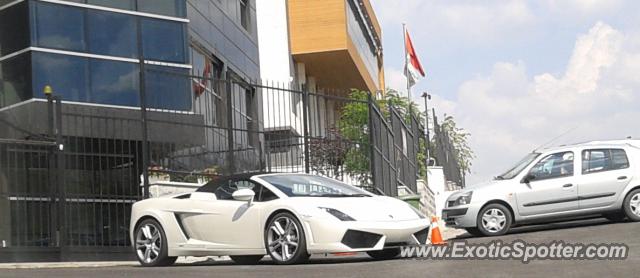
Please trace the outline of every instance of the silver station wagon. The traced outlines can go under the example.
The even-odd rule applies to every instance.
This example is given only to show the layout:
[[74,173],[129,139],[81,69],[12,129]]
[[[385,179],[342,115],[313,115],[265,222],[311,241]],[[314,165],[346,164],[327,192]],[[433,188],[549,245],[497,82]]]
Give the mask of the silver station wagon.
[[463,228],[473,235],[495,236],[505,234],[512,226],[568,219],[574,217],[600,214],[613,221],[621,221],[627,219],[631,221],[640,221],[640,140],[618,140],[614,141],[597,141],[536,151],[529,154],[508,171],[489,182],[466,188],[453,194],[447,199],[442,217],[448,226],[456,228]]

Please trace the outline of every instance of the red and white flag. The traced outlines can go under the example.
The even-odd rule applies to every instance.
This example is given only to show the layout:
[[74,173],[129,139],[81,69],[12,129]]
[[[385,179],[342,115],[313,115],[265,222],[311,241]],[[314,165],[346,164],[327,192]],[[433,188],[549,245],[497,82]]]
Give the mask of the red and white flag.
[[420,78],[425,76],[424,71],[417,56],[407,29],[405,27],[405,49],[406,53],[405,70],[405,75],[407,78],[409,86],[413,86]]

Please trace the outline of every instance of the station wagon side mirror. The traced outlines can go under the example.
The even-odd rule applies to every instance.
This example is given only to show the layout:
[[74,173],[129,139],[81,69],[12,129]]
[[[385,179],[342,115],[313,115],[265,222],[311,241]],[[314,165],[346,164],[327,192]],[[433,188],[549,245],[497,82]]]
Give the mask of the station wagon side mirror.
[[249,202],[250,206],[255,196],[255,192],[253,190],[244,188],[246,189],[240,189],[233,192],[232,196],[234,200]]
[[536,176],[532,174],[528,174],[522,179],[522,183],[528,184],[532,181],[536,179]]

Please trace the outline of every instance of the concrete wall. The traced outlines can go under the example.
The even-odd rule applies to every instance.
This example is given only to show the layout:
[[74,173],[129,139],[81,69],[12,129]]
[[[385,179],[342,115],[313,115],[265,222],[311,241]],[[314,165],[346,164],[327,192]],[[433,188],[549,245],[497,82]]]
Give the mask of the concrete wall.
[[428,178],[428,187],[433,194],[433,199],[434,203],[433,206],[435,209],[435,216],[442,217],[442,211],[445,207],[446,200],[454,191],[447,191],[446,180],[445,180],[443,168],[439,166],[432,166],[428,168],[427,176]]

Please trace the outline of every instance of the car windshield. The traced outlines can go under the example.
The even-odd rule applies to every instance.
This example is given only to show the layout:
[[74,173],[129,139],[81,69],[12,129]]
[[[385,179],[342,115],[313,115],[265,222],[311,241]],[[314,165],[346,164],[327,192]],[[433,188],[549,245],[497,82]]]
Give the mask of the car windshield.
[[260,178],[274,186],[286,195],[290,197],[368,197],[372,196],[370,193],[353,186],[331,179],[323,177],[308,175],[272,175],[260,177]]
[[530,153],[521,160],[514,166],[503,174],[499,175],[494,179],[499,180],[511,179],[518,175],[521,171],[522,171],[540,155],[540,153]]

